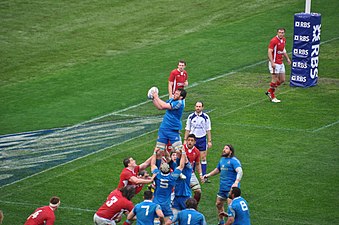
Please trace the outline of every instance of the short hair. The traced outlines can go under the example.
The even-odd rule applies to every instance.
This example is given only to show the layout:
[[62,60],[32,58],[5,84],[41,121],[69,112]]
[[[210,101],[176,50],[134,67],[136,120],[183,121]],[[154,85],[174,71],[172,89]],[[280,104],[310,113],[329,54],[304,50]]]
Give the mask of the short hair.
[[187,139],[190,138],[194,138],[192,139],[196,140],[196,138],[195,134],[191,133],[193,134],[189,134],[187,138]]
[[204,103],[202,101],[198,101],[194,104],[201,103],[202,107],[204,107]]
[[180,63],[184,63],[185,67],[186,65],[186,61],[181,59],[180,61],[179,59],[178,65]]
[[286,29],[282,27],[281,27],[277,29],[277,33],[279,30],[284,30],[282,31],[286,32]]
[[162,163],[161,163],[160,167],[160,171],[164,174],[168,174],[170,171],[170,167],[168,163],[164,162]]
[[186,90],[182,88],[179,88],[178,91],[180,91],[180,96],[184,97],[181,99],[185,99],[185,98],[187,94]]
[[136,190],[134,186],[135,185],[127,185],[127,186],[120,188],[120,192],[122,193],[122,197],[123,196],[129,200],[131,200],[135,195]]
[[144,193],[144,199],[147,200],[151,200],[153,196],[153,192],[149,190],[146,190]]
[[232,194],[233,194],[235,198],[241,196],[241,189],[237,187],[232,187]]
[[126,167],[124,168],[128,167],[128,165],[130,162],[130,158],[132,157],[128,157],[128,158],[123,159],[123,165]]
[[197,210],[197,206],[198,204],[196,200],[197,199],[192,198],[188,198],[185,202],[186,208],[192,208],[196,210]]

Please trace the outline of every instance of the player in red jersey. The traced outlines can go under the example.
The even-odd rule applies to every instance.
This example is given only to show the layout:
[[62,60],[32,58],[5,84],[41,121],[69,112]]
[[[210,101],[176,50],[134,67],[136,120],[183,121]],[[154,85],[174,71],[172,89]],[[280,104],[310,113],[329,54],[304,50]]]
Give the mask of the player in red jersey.
[[98,225],[116,225],[117,222],[121,222],[120,221],[122,217],[122,214],[128,215],[128,213],[132,210],[134,206],[131,200],[134,197],[136,188],[132,185],[129,185],[122,188],[113,190],[108,196],[106,201],[105,202],[97,211],[94,215],[93,219],[95,224]]
[[285,48],[286,40],[284,36],[285,34],[285,28],[278,28],[277,31],[277,35],[273,38],[271,40],[268,47],[269,70],[272,76],[272,81],[271,79],[270,87],[266,93],[265,94],[269,97],[270,101],[275,103],[282,102],[276,98],[275,95],[275,91],[278,86],[282,84],[285,80],[285,67],[283,63],[283,58],[284,56],[287,60],[287,61],[290,66],[291,62],[290,59],[287,53]]
[[50,202],[48,206],[44,206],[36,209],[27,219],[24,225],[53,225],[55,220],[55,218],[54,211],[59,207],[60,203],[60,198],[55,196],[50,199]]
[[123,160],[123,163],[125,167],[122,171],[120,175],[120,180],[118,186],[119,189],[128,185],[134,185],[136,188],[136,194],[140,192],[141,191],[144,184],[152,183],[153,179],[151,178],[145,178],[141,176],[139,176],[139,172],[146,169],[150,165],[151,157],[148,159],[143,163],[139,165],[136,164],[136,162],[132,157],[128,157]]
[[168,79],[168,88],[169,98],[173,98],[173,96],[176,90],[180,89],[178,88],[183,88],[187,86],[188,86],[188,75],[185,69],[186,65],[186,63],[184,60],[180,60],[178,63],[178,65],[177,69],[172,70]]
[[186,140],[186,144],[184,146],[185,151],[188,158],[193,168],[192,174],[190,182],[190,186],[192,190],[194,193],[194,199],[199,203],[201,196],[201,187],[198,179],[195,174],[196,170],[199,174],[200,180],[203,180],[203,176],[202,171],[200,159],[200,153],[199,149],[195,147],[196,139],[195,135],[193,134],[189,134]]

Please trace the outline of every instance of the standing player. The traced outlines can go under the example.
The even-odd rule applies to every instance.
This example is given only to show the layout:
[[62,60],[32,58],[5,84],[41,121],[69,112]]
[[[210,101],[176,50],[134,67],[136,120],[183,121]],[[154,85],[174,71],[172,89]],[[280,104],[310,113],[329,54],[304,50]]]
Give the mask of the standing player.
[[129,185],[120,189],[116,189],[111,192],[107,198],[107,199],[104,204],[100,207],[94,215],[93,219],[95,224],[98,225],[116,225],[116,223],[121,221],[122,214],[127,214],[132,210],[134,206],[131,200],[134,197],[135,193],[135,187],[131,185]]
[[200,158],[200,151],[195,147],[196,139],[194,134],[189,134],[186,140],[186,145],[185,143],[184,147],[187,157],[193,168],[192,174],[190,182],[190,186],[192,190],[194,193],[194,199],[199,203],[201,196],[201,187],[198,179],[195,173],[195,171],[197,171],[201,180],[203,180],[203,176],[201,167]]
[[216,204],[217,209],[218,213],[219,224],[224,224],[224,217],[220,213],[224,211],[224,203],[227,201],[228,195],[232,187],[240,187],[240,182],[243,175],[243,172],[240,161],[235,157],[235,151],[232,145],[225,145],[222,154],[222,156],[216,168],[212,171],[204,176],[204,178],[209,178],[207,177],[213,176],[220,173],[220,178],[219,191],[217,195]]
[[285,67],[283,63],[283,56],[285,56],[289,65],[291,64],[291,62],[285,48],[286,40],[284,36],[285,34],[285,28],[278,28],[277,31],[277,35],[273,38],[271,40],[268,47],[268,53],[269,65],[268,63],[269,70],[272,76],[270,87],[266,93],[265,93],[269,98],[271,102],[277,103],[281,102],[280,100],[275,97],[275,91],[279,85],[280,86],[285,80]]
[[134,185],[136,189],[136,194],[140,192],[141,191],[144,184],[152,183],[153,179],[151,178],[143,178],[142,176],[138,176],[140,171],[144,170],[150,165],[151,157],[148,159],[143,163],[139,165],[137,165],[135,160],[131,157],[130,157],[123,159],[123,163],[125,167],[122,171],[120,175],[120,180],[118,186],[119,189],[128,185]]
[[181,119],[185,105],[185,101],[184,100],[186,96],[186,91],[183,89],[179,89],[174,92],[174,97],[166,101],[166,102],[160,99],[157,92],[153,92],[153,103],[156,108],[160,110],[167,110],[164,116],[158,132],[158,137],[156,147],[163,151],[168,143],[169,142],[171,143],[174,150],[181,148],[182,144],[180,135],[180,131],[182,127]]
[[163,213],[165,217],[165,221],[171,216],[173,216],[173,213],[171,209],[171,197],[172,189],[174,188],[176,180],[178,179],[180,174],[182,171],[185,164],[186,159],[186,155],[184,150],[182,149],[183,153],[178,167],[170,174],[170,167],[168,163],[162,162],[160,166],[160,171],[156,165],[156,153],[157,149],[155,149],[151,162],[152,173],[156,175],[154,179],[155,183],[155,187],[154,196],[153,202],[158,204],[161,206]]
[[55,196],[50,199],[50,202],[48,206],[44,206],[36,209],[27,219],[24,225],[53,225],[55,220],[54,210],[55,211],[59,207],[60,203],[60,198]]
[[152,225],[154,224],[154,220],[156,216],[159,218],[160,222],[161,225],[164,223],[164,215],[161,209],[160,205],[157,204],[152,202],[153,197],[153,193],[148,190],[144,192],[144,201],[136,205],[133,209],[128,215],[126,220],[123,225],[130,225],[134,219],[135,215],[137,219],[137,225]]
[[173,98],[174,96],[175,91],[179,89],[180,88],[184,89],[184,87],[188,86],[188,75],[185,69],[186,65],[186,63],[184,60],[180,60],[178,63],[178,65],[177,69],[172,70],[168,79],[168,88],[169,98]]
[[169,225],[173,223],[177,222],[180,224],[184,224],[201,225],[205,225],[207,224],[205,218],[203,214],[197,211],[197,205],[198,205],[197,201],[193,198],[188,198],[185,203],[186,207],[187,208],[179,212],[177,217],[167,221],[166,225]]
[[[212,147],[211,128],[211,122],[209,117],[207,114],[203,112],[204,106],[203,102],[199,101],[195,103],[195,112],[191,113],[188,117],[186,123],[184,140],[186,140],[189,134],[194,134],[196,138],[196,142],[195,146],[200,150],[201,154],[201,162],[202,174],[205,175],[207,170],[207,150]],[[207,136],[207,141],[206,139]]]
[[227,220],[226,225],[251,225],[250,220],[250,214],[248,205],[247,201],[243,198],[241,196],[241,191],[238,187],[233,187],[230,192],[229,194],[229,198],[232,199],[232,203],[228,206],[228,213],[222,212],[221,214],[229,217]]

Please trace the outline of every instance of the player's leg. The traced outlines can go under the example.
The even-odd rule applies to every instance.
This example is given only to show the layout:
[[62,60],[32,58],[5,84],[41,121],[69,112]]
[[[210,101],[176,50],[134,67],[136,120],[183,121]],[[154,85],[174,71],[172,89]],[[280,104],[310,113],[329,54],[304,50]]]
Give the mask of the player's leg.
[[197,202],[198,203],[199,203],[201,196],[201,187],[198,179],[195,174],[196,173],[192,173],[191,180],[190,179],[190,184],[191,190],[192,190],[194,194],[194,198]]
[[275,98],[275,91],[277,87],[277,86],[276,82],[278,81],[277,70],[277,63],[276,66],[273,70],[273,68],[270,62],[269,61],[268,67],[271,75],[271,79],[270,86],[266,93],[265,93],[269,98],[271,100]]
[[226,198],[224,197],[219,196],[219,192],[216,200],[216,204],[218,219],[219,224],[218,222],[218,224],[222,225],[226,222],[224,222],[224,218],[223,214],[220,213],[223,212],[224,212],[224,204],[227,200],[227,196]]

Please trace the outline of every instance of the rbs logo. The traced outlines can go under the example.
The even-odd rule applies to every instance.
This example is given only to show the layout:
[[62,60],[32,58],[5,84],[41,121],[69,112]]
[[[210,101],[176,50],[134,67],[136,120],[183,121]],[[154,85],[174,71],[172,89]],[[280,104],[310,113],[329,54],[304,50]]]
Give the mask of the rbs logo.
[[295,27],[310,28],[311,27],[310,22],[306,22],[296,21],[295,23]]
[[[313,79],[318,76],[318,72],[319,48],[319,44],[315,44],[317,45],[312,45],[311,58],[311,62],[310,77]],[[321,28],[321,24],[313,26],[313,33],[312,42],[315,42],[320,41]]]

